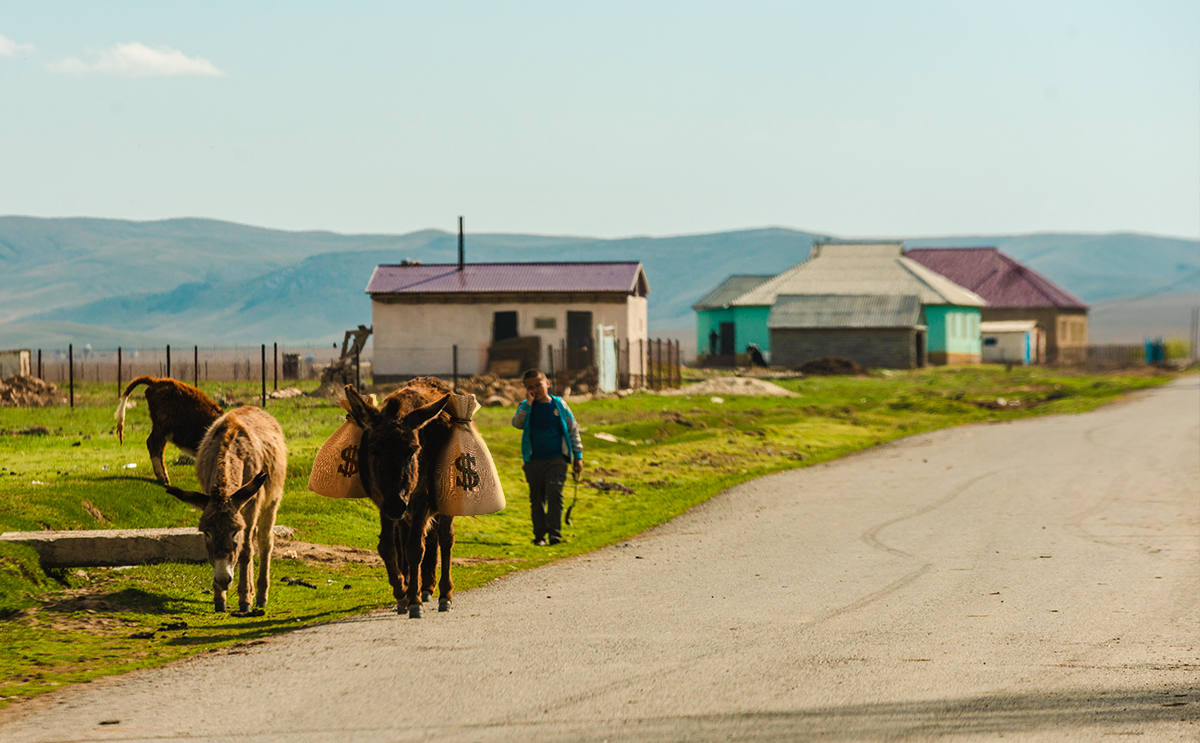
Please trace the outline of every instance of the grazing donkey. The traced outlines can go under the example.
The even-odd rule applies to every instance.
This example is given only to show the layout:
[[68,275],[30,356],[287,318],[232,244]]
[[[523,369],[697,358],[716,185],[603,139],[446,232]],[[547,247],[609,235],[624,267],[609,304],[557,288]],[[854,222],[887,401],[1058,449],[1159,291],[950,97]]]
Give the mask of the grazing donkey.
[[363,398],[351,384],[345,388],[351,416],[363,431],[359,449],[359,473],[364,489],[380,509],[381,529],[378,550],[388,572],[399,614],[407,607],[409,618],[420,618],[422,601],[430,597],[440,547],[439,611],[449,611],[452,603],[451,556],[454,539],[453,516],[437,513],[434,470],[439,455],[451,439],[450,414],[442,412],[452,390],[437,378],[424,377],[415,379],[386,397],[380,409]]
[[221,408],[199,389],[173,379],[142,376],[131,381],[126,387],[114,416],[117,421],[116,435],[123,444],[127,400],[132,391],[140,385],[146,385],[145,397],[152,426],[147,446],[155,476],[160,484],[169,485],[170,481],[163,457],[168,440],[194,458],[205,433],[222,412]]
[[[263,607],[267,604],[270,581],[270,563],[273,546],[273,528],[285,481],[287,456],[282,429],[273,417],[259,408],[244,405],[221,416],[209,429],[199,447],[196,460],[196,470],[203,492],[185,491],[169,485],[165,488],[171,495],[202,510],[198,529],[204,533],[209,560],[213,567],[214,610],[226,610],[226,593],[233,579],[233,564],[237,563],[239,570],[239,611],[250,611],[250,599],[256,596],[256,606]],[[256,545],[259,565],[256,587],[248,584]]]

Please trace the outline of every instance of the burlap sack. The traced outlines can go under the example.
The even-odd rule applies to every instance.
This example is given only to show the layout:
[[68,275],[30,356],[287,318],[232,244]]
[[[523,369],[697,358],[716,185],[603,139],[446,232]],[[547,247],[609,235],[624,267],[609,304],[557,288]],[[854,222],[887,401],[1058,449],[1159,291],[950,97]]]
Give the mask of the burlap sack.
[[480,406],[472,394],[454,394],[445,409],[451,415],[453,432],[445,450],[439,458],[436,476],[438,512],[453,516],[468,516],[488,514],[503,510],[506,504],[497,470],[489,450],[472,421],[473,416]]
[[[362,434],[362,430],[348,418],[326,441],[317,452],[308,483],[308,489],[321,495],[336,498],[364,498],[368,496],[362,486],[358,473],[358,449]],[[348,404],[343,400],[337,403],[348,410]]]

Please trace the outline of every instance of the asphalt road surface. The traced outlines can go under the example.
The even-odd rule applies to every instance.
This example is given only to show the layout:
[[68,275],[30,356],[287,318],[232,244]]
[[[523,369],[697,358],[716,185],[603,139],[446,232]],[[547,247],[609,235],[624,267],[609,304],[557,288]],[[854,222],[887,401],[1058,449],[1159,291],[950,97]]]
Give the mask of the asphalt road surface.
[[10,743],[87,740],[424,741],[963,740],[1090,741],[1125,735],[1153,741],[1200,740],[1200,383],[1192,377],[1092,413],[959,428],[914,437],[832,463],[764,478],[733,489],[669,523],[611,548],[507,578],[458,596],[454,612],[414,620],[385,612],[301,631],[264,643],[68,689],[0,713],[0,740]]

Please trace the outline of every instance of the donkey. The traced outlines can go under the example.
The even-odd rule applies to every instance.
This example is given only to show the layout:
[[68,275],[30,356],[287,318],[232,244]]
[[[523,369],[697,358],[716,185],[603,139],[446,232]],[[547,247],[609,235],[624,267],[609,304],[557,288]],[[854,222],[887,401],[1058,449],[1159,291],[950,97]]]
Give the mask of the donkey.
[[[249,611],[252,597],[260,608],[267,604],[270,584],[270,561],[274,543],[273,528],[286,477],[287,453],[282,429],[273,417],[259,408],[244,405],[221,416],[208,430],[198,448],[195,471],[204,492],[187,491],[168,485],[166,492],[202,511],[198,528],[204,533],[209,560],[213,567],[214,611],[225,611],[227,591],[233,579],[233,564],[239,567],[239,611]],[[255,544],[260,559],[256,587],[249,584],[249,574],[253,567]]]
[[359,473],[364,489],[380,509],[381,528],[378,549],[386,568],[399,613],[407,606],[409,618],[420,618],[422,601],[431,597],[437,558],[440,549],[439,612],[450,611],[452,601],[451,556],[454,539],[453,516],[437,513],[434,470],[438,456],[451,441],[450,416],[442,411],[452,392],[448,384],[433,377],[416,378],[386,397],[381,408],[370,405],[351,384],[345,388],[352,418],[363,431],[359,447]]
[[168,440],[191,456],[195,456],[206,431],[222,413],[221,408],[198,388],[170,378],[156,378],[149,376],[141,376],[131,381],[124,390],[114,417],[117,421],[116,434],[120,442],[124,442],[124,427],[128,397],[137,386],[147,385],[145,396],[152,428],[146,443],[155,476],[160,484],[169,485],[170,481],[163,457]]

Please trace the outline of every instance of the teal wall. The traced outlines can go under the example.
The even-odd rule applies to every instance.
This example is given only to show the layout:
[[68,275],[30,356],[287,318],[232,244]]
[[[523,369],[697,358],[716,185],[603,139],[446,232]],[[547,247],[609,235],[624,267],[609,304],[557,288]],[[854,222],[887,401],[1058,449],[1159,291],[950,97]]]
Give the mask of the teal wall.
[[946,305],[924,305],[923,310],[926,324],[928,328],[927,349],[929,353],[943,352],[947,353],[980,355],[982,350],[980,329],[981,315],[981,308]]
[[745,353],[748,344],[754,343],[766,354],[770,353],[767,321],[771,308],[767,306],[752,306],[748,307],[732,307],[721,309],[697,310],[697,354],[709,354],[709,333],[714,330],[720,332],[719,325],[723,322],[733,322],[735,326],[735,353]]

